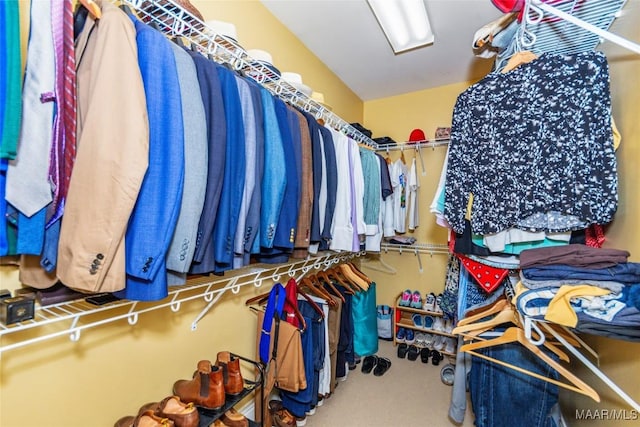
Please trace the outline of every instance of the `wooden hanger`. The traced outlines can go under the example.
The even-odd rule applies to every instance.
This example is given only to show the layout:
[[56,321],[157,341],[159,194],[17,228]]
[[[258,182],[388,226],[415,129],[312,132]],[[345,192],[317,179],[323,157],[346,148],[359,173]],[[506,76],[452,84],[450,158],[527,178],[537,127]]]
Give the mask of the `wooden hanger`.
[[301,278],[300,285],[301,285],[309,290],[313,294],[322,299],[327,301],[330,306],[335,306],[335,302],[326,290],[318,286],[308,277]]
[[373,281],[364,273],[352,262],[347,262],[346,265],[347,265],[352,269],[354,273],[360,277],[368,283],[371,284]]
[[523,64],[531,62],[539,57],[532,52],[528,51],[520,51],[512,55],[506,64],[500,72],[504,74],[514,69]]
[[[510,327],[499,337],[484,341],[479,341],[463,345],[459,350],[520,372],[578,393],[586,395],[590,397],[597,402],[600,402],[600,397],[596,391],[574,375],[544,352],[537,346],[531,343],[526,337],[523,329],[516,327]],[[508,343],[515,343],[519,343],[545,362],[571,383],[569,384],[549,378],[539,374],[477,352],[475,350]]]
[[312,307],[323,319],[325,318],[324,313],[324,312],[320,306],[306,293],[301,289],[300,290],[300,286],[297,286],[297,294],[303,297]]
[[483,310],[473,315],[463,318],[458,321],[457,326],[463,326],[472,323],[476,322],[490,315],[498,312],[502,310],[506,307],[508,303],[506,298],[499,298],[495,303]]
[[366,291],[369,287],[369,282],[363,279],[359,276],[347,265],[343,263],[338,265],[338,269],[349,282],[353,284]]
[[351,284],[345,279],[343,277],[337,270],[332,267],[326,271],[327,276],[331,279],[332,278],[334,279],[348,291],[352,294],[358,293],[361,289],[355,287]]
[[[323,282],[325,287],[325,288],[329,288],[327,290],[342,301],[344,304],[346,301],[344,297],[340,291],[336,288],[332,281],[324,271],[319,271],[315,276],[321,287]],[[351,292],[350,290],[347,292]]]
[[80,0],[80,2],[89,12],[93,17],[95,19],[100,19],[101,17],[101,9],[97,3],[94,2],[96,1],[90,0]]

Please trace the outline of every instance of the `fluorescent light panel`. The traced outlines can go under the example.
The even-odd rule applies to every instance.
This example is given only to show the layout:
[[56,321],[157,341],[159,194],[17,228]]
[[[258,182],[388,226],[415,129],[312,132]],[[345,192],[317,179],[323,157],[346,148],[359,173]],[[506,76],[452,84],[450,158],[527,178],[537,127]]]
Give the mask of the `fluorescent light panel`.
[[433,43],[434,37],[423,0],[367,0],[377,20],[395,53],[399,53],[408,50]]

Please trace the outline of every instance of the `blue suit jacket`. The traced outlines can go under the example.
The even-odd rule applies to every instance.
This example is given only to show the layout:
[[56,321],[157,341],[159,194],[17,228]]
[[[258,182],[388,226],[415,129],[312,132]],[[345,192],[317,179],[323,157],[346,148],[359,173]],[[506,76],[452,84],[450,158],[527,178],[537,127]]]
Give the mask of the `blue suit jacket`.
[[254,82],[249,79],[249,84],[252,94],[255,112],[254,116],[256,120],[256,155],[255,174],[256,184],[247,216],[245,238],[245,250],[244,263],[246,266],[249,262],[249,253],[259,253],[260,243],[259,237],[260,229],[260,215],[262,200],[262,183],[264,171],[264,146],[265,142],[264,129],[264,116],[261,91],[259,86]]
[[280,214],[287,180],[286,173],[282,170],[285,166],[285,155],[279,126],[275,111],[274,98],[267,89],[261,88],[264,117],[264,171],[262,185],[262,196],[260,230],[260,242],[261,248],[273,248],[273,243]]
[[234,74],[229,70],[221,66],[217,66],[218,73],[221,83],[225,108],[227,128],[226,143],[226,160],[224,170],[223,188],[214,229],[214,251],[216,264],[215,271],[220,272],[233,268],[234,242],[242,200],[245,178],[245,137],[241,103]]
[[139,64],[143,80],[146,97],[150,132],[149,147],[149,165],[133,211],[129,221],[125,239],[127,280],[124,293],[126,298],[136,300],[158,300],[167,296],[167,282],[165,257],[173,235],[180,208],[184,175],[184,152],[183,141],[184,137],[181,107],[181,97],[175,59],[168,40],[161,33],[133,18],[135,22]]
[[184,157],[185,171],[183,195],[180,211],[175,230],[167,255],[168,285],[183,284],[186,280],[186,273],[191,265],[196,245],[198,225],[202,213],[206,191],[206,183],[208,156],[208,145],[205,112],[194,63],[190,55],[175,43],[170,43],[175,58],[180,85],[184,130]]
[[205,198],[201,216],[199,221],[195,251],[190,272],[198,274],[212,272],[215,267],[213,239],[213,231],[217,215],[223,183],[224,168],[226,156],[226,128],[225,109],[220,81],[215,63],[198,53],[188,50],[194,60],[198,77],[207,125],[208,149],[208,168]]

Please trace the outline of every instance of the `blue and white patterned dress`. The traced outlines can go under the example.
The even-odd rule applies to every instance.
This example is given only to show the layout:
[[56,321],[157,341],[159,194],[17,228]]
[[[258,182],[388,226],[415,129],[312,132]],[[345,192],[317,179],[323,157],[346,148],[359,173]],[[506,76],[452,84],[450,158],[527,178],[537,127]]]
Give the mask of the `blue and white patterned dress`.
[[477,234],[495,233],[513,227],[534,231],[563,232],[584,228],[590,224],[605,224],[611,221],[617,207],[617,173],[611,126],[611,107],[608,66],[605,55],[596,51],[569,56],[546,54],[505,74],[493,72],[458,96],[454,111],[446,180],[444,216],[456,232],[463,233],[465,214],[469,198],[472,193],[471,230]]

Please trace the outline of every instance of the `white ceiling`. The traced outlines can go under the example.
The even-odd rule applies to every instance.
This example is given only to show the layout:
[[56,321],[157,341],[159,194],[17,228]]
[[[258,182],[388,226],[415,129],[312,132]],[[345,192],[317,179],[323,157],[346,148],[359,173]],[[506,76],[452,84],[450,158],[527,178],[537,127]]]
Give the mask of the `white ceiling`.
[[365,0],[261,0],[265,6],[350,88],[364,101],[407,93],[482,77],[490,71],[493,61],[475,57],[471,49],[474,33],[484,25],[500,17],[502,13],[488,0],[424,0],[435,37],[432,45],[395,55]]

